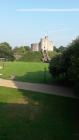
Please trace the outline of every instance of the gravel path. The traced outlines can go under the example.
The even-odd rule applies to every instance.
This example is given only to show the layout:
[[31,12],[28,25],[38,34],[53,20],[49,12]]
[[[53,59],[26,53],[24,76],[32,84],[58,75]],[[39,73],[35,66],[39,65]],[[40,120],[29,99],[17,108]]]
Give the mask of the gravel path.
[[40,92],[49,94],[62,96],[76,98],[76,95],[75,97],[71,89],[69,88],[56,86],[43,84],[35,84],[37,83],[33,84],[35,83],[22,82],[14,81],[10,80],[0,79],[0,86],[5,87],[7,87],[14,88],[27,90]]

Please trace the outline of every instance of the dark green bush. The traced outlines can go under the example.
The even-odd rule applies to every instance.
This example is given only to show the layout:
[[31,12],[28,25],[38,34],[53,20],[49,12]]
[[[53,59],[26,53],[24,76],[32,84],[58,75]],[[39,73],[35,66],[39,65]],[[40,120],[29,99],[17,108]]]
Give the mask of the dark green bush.
[[62,79],[66,80],[66,82],[68,82],[72,83],[72,86],[74,83],[74,89],[77,94],[79,94],[79,38],[78,38],[72,42],[65,50],[66,51],[63,51],[61,55],[56,56],[53,58],[52,59],[49,66],[49,70],[53,77],[57,78],[58,77],[61,75]]

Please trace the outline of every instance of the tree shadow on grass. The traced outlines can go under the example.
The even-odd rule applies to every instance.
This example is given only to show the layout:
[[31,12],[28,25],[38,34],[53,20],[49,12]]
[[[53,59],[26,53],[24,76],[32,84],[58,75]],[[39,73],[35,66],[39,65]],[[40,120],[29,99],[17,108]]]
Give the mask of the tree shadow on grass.
[[1,102],[0,107],[0,139],[2,140],[6,139],[4,140],[11,140],[9,139],[14,140],[14,139],[21,140],[19,139],[23,140],[25,139],[32,140],[32,135],[33,137],[33,138],[37,139],[39,137],[36,137],[40,135],[38,133],[38,135],[36,134],[35,136],[35,129],[36,129],[34,125],[34,123],[38,122],[36,121],[39,117],[38,118],[39,112],[38,114],[39,110],[39,109],[33,105],[32,106],[27,104],[21,104],[15,103],[17,104],[13,103],[15,104],[11,103],[7,103],[6,105],[6,103],[2,104]]
[[[36,72],[29,72],[24,75],[19,76],[15,75],[16,76],[12,79],[15,86],[17,88],[20,90],[21,89],[29,90],[34,91],[39,91],[44,93],[48,93],[64,96],[68,96],[72,97],[72,96],[74,97],[73,93],[71,88],[61,87],[63,86],[57,86],[56,84],[52,84],[54,83],[52,78],[50,74],[46,71],[45,72],[43,71],[40,71]],[[19,83],[17,82],[20,81]],[[34,83],[36,84],[31,84]]]
[[[4,93],[4,97],[2,96],[2,100],[1,101],[0,99],[0,139],[3,140],[15,140],[13,139],[22,140],[26,140],[24,139],[32,140],[34,138],[36,140],[41,140],[40,136],[40,132],[36,130],[40,129],[40,124],[41,104],[40,106],[38,98],[36,98],[36,94],[34,93],[32,94],[28,91],[20,90],[18,89],[2,88],[2,93],[3,95],[3,92],[6,92],[5,90],[7,90],[7,91],[7,95]],[[41,135],[43,138],[42,134]],[[21,95],[18,95],[19,94]],[[2,101],[2,103],[1,102]]]
[[11,79],[17,81],[25,82],[34,83],[40,83],[53,85],[61,87],[67,87],[72,88],[72,84],[73,86],[72,82],[70,85],[68,81],[60,78],[57,79],[51,76],[51,74],[47,71],[39,71],[37,72],[27,72],[26,74],[18,76],[19,75],[13,75]]
[[[6,95],[7,99],[5,102],[0,103],[0,139],[3,140],[7,139],[8,140],[15,140],[13,139],[22,140],[26,139],[30,140],[34,139],[35,140],[43,140],[41,139],[49,140],[53,140],[51,139],[57,140],[62,139],[66,140],[67,139],[69,140],[74,137],[75,138],[79,138],[78,134],[79,130],[74,129],[78,127],[75,125],[79,123],[77,122],[79,115],[78,117],[77,107],[79,107],[79,103],[78,100],[73,100],[69,98],[59,97],[58,96],[46,95],[38,93],[28,91],[20,90],[13,89],[13,93],[12,94],[12,89],[7,89],[8,93],[10,92],[11,94],[11,98],[9,93],[9,95]],[[19,91],[20,96],[15,98],[15,92],[17,92]],[[78,136],[73,136],[76,135]]]
[[27,82],[34,83],[46,83],[44,84],[48,83],[46,84],[52,84],[52,78],[50,74],[48,72],[44,71],[40,71],[36,72],[29,72],[24,75],[20,76],[16,76],[16,74],[14,80],[19,81]]

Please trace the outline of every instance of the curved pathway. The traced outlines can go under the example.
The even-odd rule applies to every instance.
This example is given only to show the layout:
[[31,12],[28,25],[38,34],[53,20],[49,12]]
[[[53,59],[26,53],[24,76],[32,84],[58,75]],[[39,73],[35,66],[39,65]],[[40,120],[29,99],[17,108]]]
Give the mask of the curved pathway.
[[49,94],[63,96],[68,97],[77,98],[76,95],[75,97],[71,89],[69,88],[57,86],[42,84],[31,83],[25,82],[21,82],[10,80],[0,79],[0,86],[5,87],[7,87],[14,88],[27,90],[40,92]]

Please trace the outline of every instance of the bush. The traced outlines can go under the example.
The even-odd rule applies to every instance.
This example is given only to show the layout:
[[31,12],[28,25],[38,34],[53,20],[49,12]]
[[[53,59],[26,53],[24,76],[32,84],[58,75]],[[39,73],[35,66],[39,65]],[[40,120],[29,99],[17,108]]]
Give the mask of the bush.
[[11,46],[6,42],[2,42],[4,43],[0,43],[0,58],[4,58],[9,61],[13,61],[15,59],[13,53]]
[[75,92],[79,94],[79,38],[78,38],[75,40],[70,44],[69,45],[65,50],[66,51],[63,51],[61,55],[58,55],[53,58],[52,59],[49,66],[49,70],[53,77],[55,77],[55,78],[60,76],[61,74],[62,78],[63,79],[67,81],[65,82],[69,82],[73,84],[74,84],[74,86]]
[[61,55],[58,55],[54,57],[53,58],[50,63],[49,67],[50,73],[51,73],[53,77],[60,77],[58,76],[62,73],[61,62]]
[[30,51],[26,53],[26,55],[25,53],[23,57],[20,57],[22,58],[18,60],[20,61],[33,62],[38,62],[42,61],[42,53],[40,52],[32,52]]
[[78,97],[79,95],[79,79],[75,81],[74,86],[74,92]]

